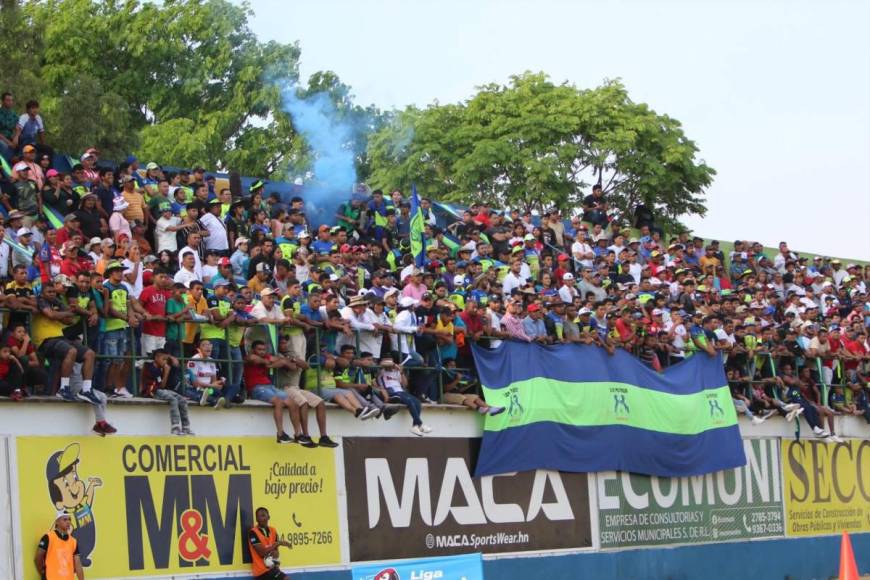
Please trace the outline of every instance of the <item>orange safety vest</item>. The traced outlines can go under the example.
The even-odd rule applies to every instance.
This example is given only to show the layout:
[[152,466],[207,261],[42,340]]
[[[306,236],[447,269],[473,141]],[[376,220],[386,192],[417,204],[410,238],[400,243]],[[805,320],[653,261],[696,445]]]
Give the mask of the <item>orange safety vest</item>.
[[53,530],[48,533],[48,546],[46,551],[45,564],[45,572],[46,580],[76,580],[75,568],[74,555],[77,545],[77,540],[70,534],[65,540],[59,537],[56,532]]
[[[249,542],[249,549],[252,560],[252,571],[254,578],[266,573],[271,569],[265,565],[263,558],[257,552],[254,546]],[[254,526],[251,530],[257,537],[261,544],[266,545],[274,544],[277,540],[277,532],[275,528],[269,526],[269,536],[264,536],[258,526]]]

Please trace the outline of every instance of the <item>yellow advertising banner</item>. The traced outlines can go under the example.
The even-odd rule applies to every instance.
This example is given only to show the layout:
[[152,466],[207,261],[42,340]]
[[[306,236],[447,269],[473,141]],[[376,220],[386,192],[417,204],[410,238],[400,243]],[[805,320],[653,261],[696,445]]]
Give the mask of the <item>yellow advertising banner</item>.
[[782,440],[782,460],[784,476],[784,493],[786,517],[786,535],[791,536],[803,536],[829,534],[838,534],[845,530],[851,532],[870,532],[870,440],[849,440],[843,443],[835,444],[813,441]]
[[322,448],[306,449],[296,445],[277,445],[272,437],[211,438],[201,437],[104,437],[17,437],[17,464],[26,580],[39,578],[32,562],[40,538],[50,529],[59,509],[70,515],[87,578],[126,577],[150,575],[199,574],[250,570],[249,531],[254,524],[254,510],[262,506],[270,510],[270,524],[293,548],[280,548],[280,561],[285,568],[340,563],[340,544],[334,450]]

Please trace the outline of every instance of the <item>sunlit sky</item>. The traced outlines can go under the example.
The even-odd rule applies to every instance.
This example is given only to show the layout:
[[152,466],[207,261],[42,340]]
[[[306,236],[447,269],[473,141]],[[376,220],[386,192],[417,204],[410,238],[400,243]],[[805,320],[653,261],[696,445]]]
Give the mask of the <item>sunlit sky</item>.
[[870,260],[870,3],[865,0],[812,2],[798,0],[750,2],[633,1],[467,0],[416,1],[318,0],[252,0],[254,32],[263,40],[300,41],[302,78],[318,70],[333,70],[352,88],[358,103],[386,108],[462,101],[472,95],[477,85],[500,82],[526,70],[544,71],[557,83],[566,80],[580,87],[596,86],[607,78],[622,78],[632,98],[680,120],[688,137],[698,143],[701,158],[719,172],[707,194],[708,213],[704,218],[688,217],[684,221],[700,235],[730,240],[753,239],[770,246],[787,239],[793,249]]

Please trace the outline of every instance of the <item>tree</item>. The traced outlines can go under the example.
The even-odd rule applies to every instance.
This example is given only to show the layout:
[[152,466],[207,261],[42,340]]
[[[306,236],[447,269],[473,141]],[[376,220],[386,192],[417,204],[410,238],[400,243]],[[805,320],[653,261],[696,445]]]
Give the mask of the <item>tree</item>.
[[123,155],[133,150],[141,157],[166,164],[187,166],[198,164],[216,168],[233,168],[250,175],[280,174],[301,144],[281,106],[279,83],[297,81],[300,50],[297,44],[261,43],[247,25],[251,7],[222,0],[168,0],[158,3],[135,0],[50,0],[20,5],[12,0],[3,0],[2,31],[4,58],[3,80],[16,91],[19,102],[32,97],[40,99],[51,142],[74,154],[94,145],[113,155]]
[[569,84],[554,85],[545,75],[528,73],[512,77],[509,85],[486,85],[465,103],[406,109],[370,138],[371,182],[378,188],[408,188],[413,181],[422,192],[448,201],[469,202],[483,200],[494,206],[541,210],[553,206],[564,209],[576,207],[590,184],[601,181],[609,199],[620,215],[629,216],[640,202],[648,204],[666,224],[673,224],[680,214],[704,214],[703,192],[716,172],[702,162],[696,161],[697,146],[686,138],[677,120],[656,114],[643,104],[632,103],[620,82],[607,82],[595,89],[580,90]]

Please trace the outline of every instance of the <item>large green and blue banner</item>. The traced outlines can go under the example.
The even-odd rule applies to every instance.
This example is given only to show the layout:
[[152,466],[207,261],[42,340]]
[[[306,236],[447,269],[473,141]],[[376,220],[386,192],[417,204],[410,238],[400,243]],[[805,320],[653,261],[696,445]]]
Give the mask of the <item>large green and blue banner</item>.
[[612,356],[599,347],[573,344],[552,346],[506,341],[494,350],[474,346],[474,355],[487,403],[507,407],[503,414],[487,417],[475,475],[480,476],[539,469],[573,472],[620,471],[667,477],[698,475],[744,466],[746,459],[721,358],[700,354],[659,373],[643,365],[637,358],[620,349]]

